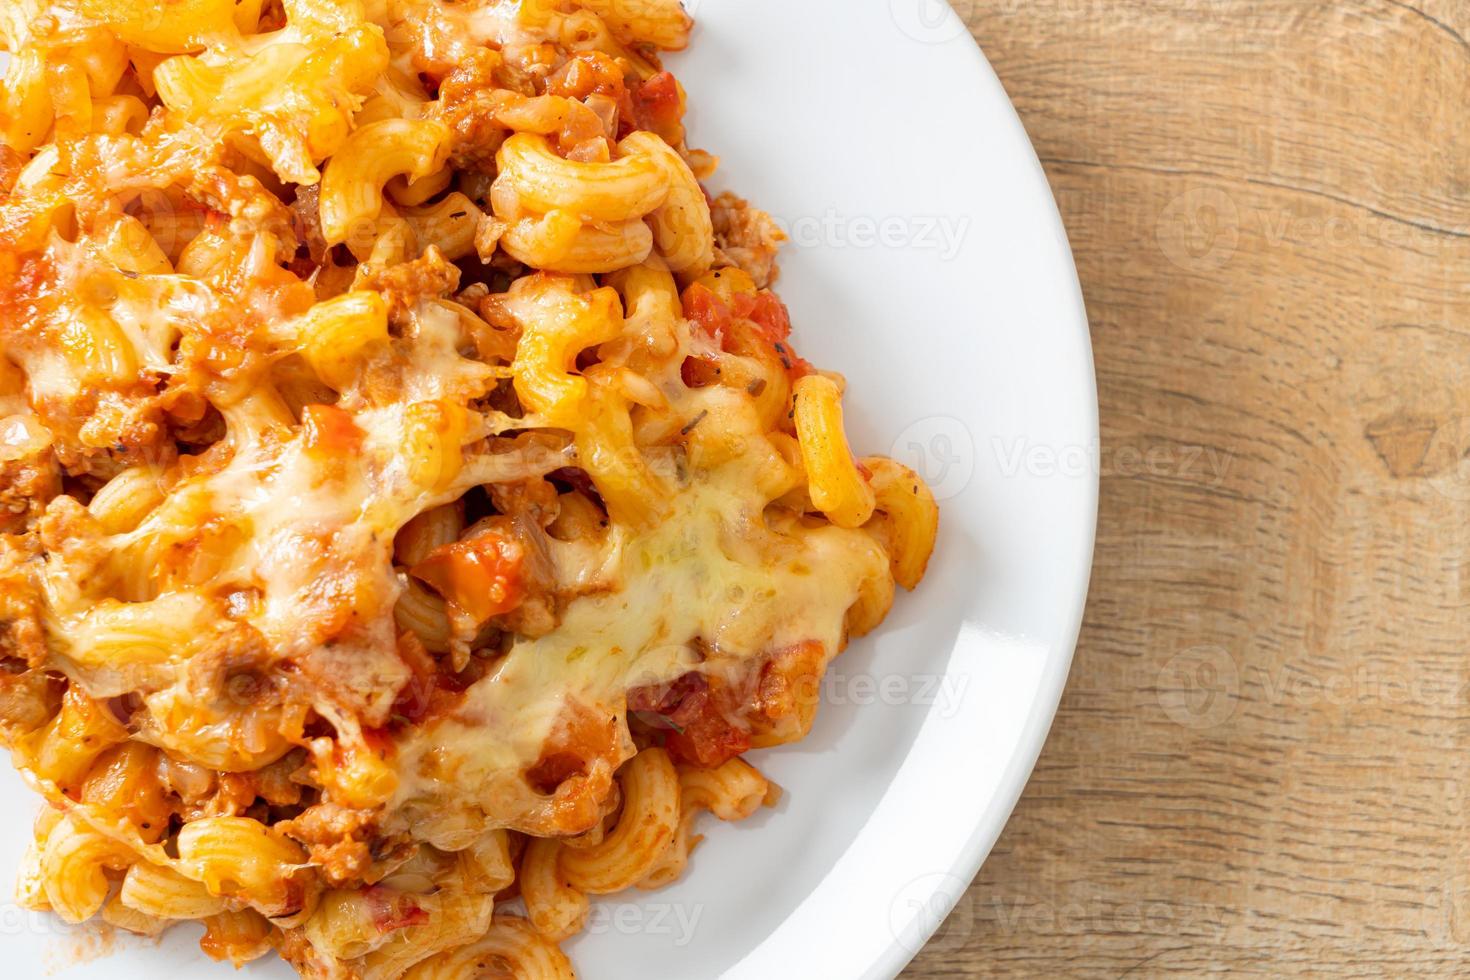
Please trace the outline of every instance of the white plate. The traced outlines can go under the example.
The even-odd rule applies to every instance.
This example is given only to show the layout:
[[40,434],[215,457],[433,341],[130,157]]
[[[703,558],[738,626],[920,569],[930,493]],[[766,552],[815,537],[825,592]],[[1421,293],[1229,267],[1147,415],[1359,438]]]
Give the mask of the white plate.
[[[691,94],[693,143],[723,156],[721,187],[734,188],[781,219],[793,236],[780,287],[793,312],[797,348],[812,361],[848,375],[850,424],[859,452],[888,452],[926,473],[942,500],[941,540],[927,579],[916,594],[902,597],[879,635],[856,643],[836,662],[816,728],[805,744],[760,754],[758,763],[789,791],[781,806],[740,826],[710,826],[686,879],[672,889],[603,904],[570,950],[585,980],[673,978],[892,978],[937,927],[989,852],[1023,787],[1047,732],[1069,667],[1086,591],[1096,510],[1096,403],[1087,327],[1069,249],[1042,171],[1000,85],[952,11],[936,0],[691,0],[700,25],[692,51],[670,61]],[[59,969],[75,980],[229,977],[196,949],[197,926],[177,929],[158,947],[121,940],[107,958],[76,962],[94,944],[12,904],[0,908],[0,930],[13,976],[36,977]],[[5,837],[0,876],[12,878],[34,803],[8,770],[0,797]],[[254,980],[294,976],[277,961],[247,968]]]

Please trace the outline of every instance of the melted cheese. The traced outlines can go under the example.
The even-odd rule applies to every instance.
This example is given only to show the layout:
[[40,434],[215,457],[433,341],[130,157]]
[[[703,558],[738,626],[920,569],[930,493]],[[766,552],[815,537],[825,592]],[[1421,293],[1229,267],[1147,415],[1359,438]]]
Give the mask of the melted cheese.
[[[410,737],[400,748],[401,785],[395,803],[406,826],[432,841],[476,827],[536,828],[547,819],[548,799],[529,787],[522,773],[535,763],[570,701],[616,717],[626,742],[624,693],[632,687],[668,682],[697,667],[736,675],[752,669],[769,652],[809,640],[820,642],[829,660],[843,644],[845,615],[868,578],[887,575],[887,558],[867,534],[824,525],[781,536],[763,526],[764,499],[750,459],[739,459],[699,479],[676,496],[672,515],[652,530],[620,541],[617,586],[610,593],[573,600],[553,634],[517,642],[495,672],[470,688],[461,709]],[[695,650],[695,639],[713,653],[703,664]]]
[[[166,659],[175,670],[153,663],[128,671],[97,661],[86,651],[117,615],[160,622],[181,620],[174,607],[185,597],[198,609],[185,623],[244,621],[260,632],[276,661],[311,656],[342,692],[353,694],[350,711],[368,711],[367,724],[380,725],[410,674],[397,654],[392,610],[403,587],[392,560],[394,534],[417,513],[457,498],[474,486],[527,479],[567,464],[563,455],[535,444],[520,452],[470,456],[457,478],[439,490],[427,490],[410,479],[406,414],[413,401],[440,398],[462,402],[484,391],[491,369],[457,354],[458,320],[450,306],[427,300],[413,312],[412,356],[397,362],[404,398],[370,408],[354,388],[342,400],[361,436],[360,448],[350,458],[311,451],[302,432],[285,427],[266,401],[252,397],[224,410],[231,452],[226,465],[173,487],[164,503],[133,530],[97,540],[98,556],[119,555],[121,564],[134,568],[134,555],[160,553],[173,546],[214,550],[217,566],[189,588],[156,595],[147,582],[126,582],[110,587],[100,576],[85,582],[61,555],[49,561],[46,587],[69,674],[98,696],[118,695],[145,681],[153,689],[186,684],[182,666],[215,638],[208,628],[189,628],[169,640]],[[315,704],[320,713],[341,714],[331,691],[317,691]],[[345,617],[351,617],[356,627],[341,637]],[[279,330],[280,340],[294,337],[289,324]],[[134,601],[119,606],[114,596]]]
[[473,3],[447,3],[440,0],[387,0],[385,18],[389,23],[389,36],[416,38],[416,52],[400,51],[394,59],[395,67],[411,75],[415,72],[414,57],[444,66],[461,66],[472,61],[476,53],[490,47],[501,49],[541,43],[555,38],[554,23],[561,18],[550,18],[551,23],[537,27],[522,14],[522,0],[489,0]]

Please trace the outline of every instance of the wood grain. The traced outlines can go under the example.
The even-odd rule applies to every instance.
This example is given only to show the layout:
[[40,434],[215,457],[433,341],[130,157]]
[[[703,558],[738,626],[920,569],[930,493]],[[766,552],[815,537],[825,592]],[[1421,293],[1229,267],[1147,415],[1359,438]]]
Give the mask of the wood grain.
[[1098,548],[1089,608],[1068,690],[1034,777],[993,855],[945,927],[905,974],[914,980],[964,976],[1137,977],[1188,975],[1452,976],[1470,973],[1470,850],[1465,787],[1470,771],[1470,376],[1470,3],[1459,0],[961,0],[957,5],[1009,91],[1045,164],[1071,236],[1091,320],[1100,389],[1104,451]]

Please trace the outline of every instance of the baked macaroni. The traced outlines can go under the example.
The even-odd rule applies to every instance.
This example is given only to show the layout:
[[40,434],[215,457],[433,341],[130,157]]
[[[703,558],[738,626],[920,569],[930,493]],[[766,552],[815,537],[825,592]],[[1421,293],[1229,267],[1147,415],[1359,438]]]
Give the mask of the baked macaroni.
[[583,928],[593,896],[666,885],[687,868],[700,814],[740,821],[778,795],[743,753],[800,739],[813,723],[820,677],[849,638],[879,625],[898,586],[917,586],[936,538],[937,508],[920,478],[893,460],[852,455],[842,421],[843,382],[794,354],[786,308],[771,290],[780,232],[745,201],[703,190],[715,161],[684,142],[685,94],[657,53],[686,46],[692,22],[674,0],[0,0],[0,43],[10,54],[0,120],[0,734],[45,804],[28,850],[19,893],[27,906],[152,936],[185,919],[203,922],[205,952],[238,965],[274,950],[308,978],[571,977],[560,943]]

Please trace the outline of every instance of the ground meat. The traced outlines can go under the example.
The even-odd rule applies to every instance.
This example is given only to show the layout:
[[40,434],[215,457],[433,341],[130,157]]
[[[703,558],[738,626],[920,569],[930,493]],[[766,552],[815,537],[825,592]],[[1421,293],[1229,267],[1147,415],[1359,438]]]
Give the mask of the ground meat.
[[309,808],[297,818],[276,825],[276,829],[305,845],[312,861],[332,885],[360,883],[373,864],[372,843],[376,836],[377,816],[375,812],[351,809],[334,803],[322,803]]
[[717,249],[717,265],[735,265],[749,274],[759,288],[767,288],[780,276],[776,261],[777,252],[787,237],[770,215],[749,205],[745,200],[725,192],[713,201],[711,209]]
[[257,797],[255,782],[252,775],[247,773],[220,773],[217,788],[204,810],[204,816],[242,816],[255,804]]
[[43,664],[47,654],[39,604],[29,586],[18,571],[0,578],[0,660],[9,663],[24,663],[32,668]]
[[[389,617],[386,624],[375,618],[371,624],[361,624],[316,645],[308,652],[294,661],[296,668],[322,695],[344,710],[356,713],[367,727],[380,727],[389,723],[393,704],[402,688],[412,680],[412,674],[397,653]],[[345,595],[329,604],[339,609],[352,599]]]
[[271,673],[272,659],[264,637],[253,627],[246,623],[234,623],[214,633],[184,667],[184,680],[188,690],[199,699],[212,699],[223,696],[236,706],[272,701],[279,697]]
[[63,685],[62,681],[55,675],[36,670],[13,673],[0,669],[0,736],[7,742],[39,729],[59,711]]
[[32,529],[48,502],[61,492],[61,472],[53,450],[48,446],[25,453],[17,458],[0,461],[0,533],[20,534]]
[[110,551],[103,543],[104,533],[96,518],[75,498],[67,495],[60,495],[49,504],[38,525],[38,531],[42,546],[47,551],[60,558],[81,582],[102,575],[102,568],[108,559]]
[[117,390],[100,386],[84,389],[73,398],[42,400],[37,406],[37,413],[45,424],[56,436],[54,451],[62,470],[67,476],[92,478],[98,486],[129,467],[141,465],[164,468],[177,460],[177,447],[170,436],[162,406],[152,383],[140,381]]
[[477,55],[450,73],[441,84],[435,114],[438,119],[448,125],[452,131],[451,162],[456,168],[494,173],[496,154],[510,131],[495,119],[503,98],[513,93],[498,91],[493,77],[500,60],[491,52],[487,51],[482,55]]
[[320,951],[307,939],[303,929],[286,929],[280,931],[277,949],[278,954],[298,972],[304,980],[358,980],[362,975],[353,967],[344,968],[334,959]]
[[559,499],[555,486],[539,476],[526,479],[489,485],[487,489],[494,505],[501,514],[513,516],[523,515],[537,527],[544,528],[554,520],[559,510]]
[[388,307],[390,320],[396,320],[402,317],[424,297],[445,297],[459,288],[460,269],[445,259],[437,247],[431,245],[422,257],[413,260],[384,268],[367,265],[360,266],[355,288],[380,292]]
[[202,395],[181,384],[170,386],[160,397],[160,404],[164,411],[168,426],[170,440],[185,444],[194,455],[226,438],[227,430],[222,413]]
[[459,168],[495,174],[495,157],[510,131],[528,129],[546,134],[564,154],[574,157],[577,150],[596,152],[603,139],[614,135],[618,99],[603,90],[622,93],[621,70],[609,59],[583,55],[568,63],[563,69],[581,68],[581,72],[568,70],[555,76],[564,84],[559,88],[552,86],[545,95],[532,96],[504,85],[503,67],[491,58],[475,58],[451,72],[441,85],[434,115],[453,130],[451,162]]
[[329,247],[325,239],[320,222],[320,184],[299,186],[289,208],[297,237],[306,245],[310,262],[313,266],[320,266],[325,260]]
[[194,176],[188,187],[189,195],[210,209],[228,215],[233,223],[244,223],[251,233],[265,234],[276,240],[279,255],[293,255],[299,243],[294,225],[292,212],[252,176],[241,176],[221,166],[207,167]]

